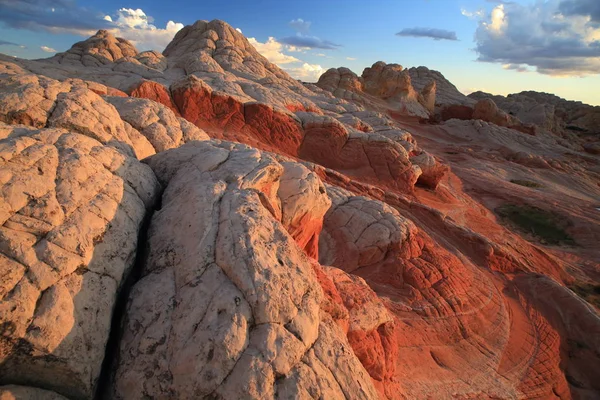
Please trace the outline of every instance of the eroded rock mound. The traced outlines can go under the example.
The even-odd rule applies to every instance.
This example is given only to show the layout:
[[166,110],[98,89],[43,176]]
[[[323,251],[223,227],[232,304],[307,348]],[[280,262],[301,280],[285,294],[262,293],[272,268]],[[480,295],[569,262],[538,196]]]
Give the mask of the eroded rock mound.
[[149,167],[126,155],[89,137],[61,129],[35,129],[19,126],[0,125],[3,184],[0,218],[0,255],[3,280],[0,322],[2,326],[0,382],[19,383],[48,388],[72,397],[88,398],[93,395],[104,356],[104,347],[108,339],[112,312],[120,286],[134,262],[139,230],[147,209],[152,207],[158,188],[158,183]]
[[[147,161],[166,188],[162,200],[162,207],[153,218],[149,234],[149,255],[141,279],[134,288],[129,301],[114,390],[115,398],[218,396],[222,398],[265,398],[281,392],[286,399],[310,394],[322,397],[377,398],[366,371],[350,349],[342,330],[320,311],[321,290],[309,260],[286,229],[297,230],[295,222],[309,211],[290,204],[292,196],[302,196],[313,204],[328,204],[324,190],[309,191],[285,182],[299,172],[310,180],[312,174],[296,163],[278,163],[273,157],[242,145],[207,142],[196,142],[154,156]],[[326,209],[313,207],[311,220],[319,220]]]
[[430,82],[422,88],[423,92],[419,94],[412,86],[410,74],[401,66],[397,64],[387,64],[381,61],[365,69],[360,78],[353,72],[346,68],[330,69],[323,74],[319,79],[317,86],[332,93],[336,96],[350,101],[354,101],[376,110],[382,110],[389,109],[406,115],[417,116],[427,119],[433,111],[435,103],[436,89],[435,83]]
[[[329,70],[316,85],[300,83],[260,55],[243,35],[222,21],[199,21],[181,30],[164,52],[138,52],[129,44],[104,31],[49,60],[14,60],[0,55],[0,270],[3,277],[0,316],[0,396],[12,398],[87,398],[103,395],[113,398],[354,398],[375,399],[434,398],[550,398],[593,397],[598,391],[598,313],[564,286],[571,282],[570,274],[593,271],[599,233],[593,207],[597,201],[595,142],[573,142],[544,131],[529,135],[517,131],[520,122],[488,99],[476,104],[435,71],[376,62],[359,77],[347,68]],[[508,187],[501,200],[520,197],[550,205],[569,203],[565,213],[577,223],[569,228],[582,246],[568,252],[531,243],[498,224],[492,213],[498,191]],[[529,175],[546,177],[545,185],[514,190],[510,179]],[[467,116],[437,125],[403,115],[435,116],[442,113]],[[556,180],[572,185],[552,198],[544,191]],[[446,161],[456,167],[467,190],[491,208],[487,209],[464,192],[462,180],[449,171]],[[124,320],[110,322],[115,307],[124,313]],[[104,348],[110,332],[115,346]],[[96,391],[102,363],[102,389]]]

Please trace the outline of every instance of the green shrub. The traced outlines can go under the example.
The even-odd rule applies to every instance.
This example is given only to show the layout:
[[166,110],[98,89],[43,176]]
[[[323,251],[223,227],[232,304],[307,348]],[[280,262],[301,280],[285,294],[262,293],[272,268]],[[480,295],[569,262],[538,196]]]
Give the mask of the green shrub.
[[512,179],[514,180],[510,180],[510,182],[515,184],[531,188],[540,188],[544,187],[542,184],[532,181],[517,179]]
[[565,228],[569,225],[565,221],[554,214],[536,207],[522,205],[506,204],[496,209],[496,213],[506,222],[524,232],[532,235],[538,238],[542,243],[554,245],[562,244],[575,245],[574,240],[565,232]]
[[569,286],[570,289],[582,298],[591,304],[600,309],[600,284],[594,284],[581,282],[577,282]]

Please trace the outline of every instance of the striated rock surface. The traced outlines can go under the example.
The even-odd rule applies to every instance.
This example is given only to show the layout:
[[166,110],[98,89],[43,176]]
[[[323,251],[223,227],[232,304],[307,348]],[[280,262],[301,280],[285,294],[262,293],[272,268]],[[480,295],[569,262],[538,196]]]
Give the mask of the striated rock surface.
[[428,118],[435,105],[436,87],[433,81],[422,87],[423,93],[419,93],[413,88],[408,71],[398,64],[389,64],[379,61],[363,71],[362,76],[359,77],[347,68],[329,69],[319,79],[317,86],[332,93],[337,97],[362,104],[372,109],[379,110],[389,109],[407,115]]
[[424,91],[433,82],[435,82],[435,105],[438,111],[439,110],[451,105],[473,106],[476,102],[476,101],[466,96],[462,93],[438,71],[428,69],[428,67],[420,66],[407,69],[407,72],[410,76],[413,87],[418,91]]
[[[500,101],[465,97],[437,71],[377,62],[360,76],[345,68],[327,70],[317,85],[300,83],[260,55],[242,34],[222,21],[199,21],[180,30],[164,52],[139,52],[129,43],[103,31],[48,60],[0,59],[0,297],[0,398],[49,398],[390,399],[505,399],[595,398],[599,392],[600,317],[593,303],[599,275],[600,195],[597,143],[584,126],[593,126],[594,114],[531,95],[554,106],[554,118],[566,109],[578,123],[559,133],[543,128],[532,130],[529,121],[507,111]],[[499,211],[524,208],[556,221],[570,239],[553,245],[538,238],[539,226],[523,230]]]
[[505,96],[497,96],[482,92],[474,92],[468,96],[477,100],[492,99],[501,109],[525,123],[533,124],[560,135],[571,133],[583,133],[596,135],[600,133],[600,107],[594,107],[578,102],[565,100],[555,95],[530,91]]
[[[148,162],[166,188],[162,200],[162,207],[153,218],[149,233],[149,253],[142,278],[133,289],[129,302],[114,388],[114,398],[177,397],[216,396],[222,398],[270,398],[280,393],[285,399],[310,394],[322,397],[376,398],[375,393],[367,374],[350,349],[343,332],[320,309],[321,289],[307,257],[286,229],[297,230],[296,221],[309,211],[292,205],[292,196],[302,196],[306,202],[327,204],[320,190],[309,191],[304,187],[290,187],[289,180],[298,173],[307,177],[307,183],[314,179],[303,166],[293,163],[279,164],[272,156],[244,146],[226,143],[197,142],[151,157]],[[319,219],[319,210],[312,207],[313,219]]]
[[3,280],[0,319],[2,325],[0,382],[18,383],[48,388],[69,396],[84,398],[92,396],[99,374],[110,329],[111,316],[119,288],[134,263],[139,229],[147,209],[151,207],[158,190],[158,182],[149,168],[131,157],[90,137],[60,129],[40,129],[0,125],[3,185],[0,218],[0,255]]
[[0,399],[5,400],[65,400],[66,398],[58,394],[53,392],[35,388],[31,387],[12,385],[8,385],[6,386],[0,386]]

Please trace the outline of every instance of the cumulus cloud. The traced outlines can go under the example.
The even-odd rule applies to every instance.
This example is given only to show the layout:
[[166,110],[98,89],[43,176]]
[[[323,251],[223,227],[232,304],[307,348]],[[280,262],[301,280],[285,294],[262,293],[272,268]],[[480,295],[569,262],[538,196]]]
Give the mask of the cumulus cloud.
[[559,10],[565,15],[570,16],[574,15],[585,16],[589,16],[591,20],[596,22],[600,22],[600,2],[597,0],[566,0],[560,3]]
[[306,21],[300,18],[298,18],[289,22],[288,25],[298,32],[307,33],[310,29],[311,23],[310,21]]
[[46,46],[42,46],[40,47],[42,51],[50,53],[55,53],[58,51],[53,48]]
[[164,28],[159,28],[154,25],[154,19],[150,16],[146,15],[142,9],[133,9],[123,8],[118,10],[114,16],[105,16],[106,20],[112,23],[112,28],[107,29],[116,36],[130,40],[140,50],[152,49],[157,50],[162,50],[172,39],[177,32],[185,26],[181,23],[179,23],[169,20]]
[[153,49],[162,50],[172,39],[176,32],[183,28],[183,24],[172,21],[168,21],[163,29],[155,26],[153,18],[140,9],[121,8],[111,15],[80,6],[73,0],[25,0],[21,1],[5,0],[0,0],[0,20],[4,25],[12,28],[55,33],[68,33],[83,36],[90,36],[100,29],[106,29],[118,37],[122,37],[131,41],[142,50],[147,49]]
[[329,41],[321,39],[317,37],[305,35],[299,33],[294,36],[285,37],[278,40],[282,43],[300,48],[309,49],[313,49],[334,50],[342,46]]
[[252,37],[247,40],[255,47],[257,51],[271,62],[276,64],[293,77],[304,81],[316,81],[324,71],[323,66],[316,64],[310,64],[295,57],[284,53],[294,47],[283,44],[273,37],[269,37],[267,41],[263,43]]
[[321,65],[315,64],[304,63],[298,67],[288,67],[283,69],[294,78],[304,81],[313,82],[317,81],[320,76],[326,71]]
[[441,29],[431,28],[423,28],[418,27],[414,28],[406,28],[395,34],[398,36],[405,37],[411,37],[430,38],[436,40],[445,40],[458,41],[457,37],[456,32]]
[[596,0],[592,3],[585,0],[552,0],[526,5],[511,3],[498,4],[487,17],[480,22],[475,35],[476,49],[479,61],[498,63],[511,66],[507,68],[524,71],[530,67],[543,74],[569,76],[581,76],[600,73],[600,24],[594,22]]
[[284,49],[284,45],[280,43],[273,37],[269,37],[265,43],[262,43],[251,37],[247,39],[256,49],[257,51],[271,62],[280,65],[298,62],[302,62],[294,56],[288,55],[283,53]]

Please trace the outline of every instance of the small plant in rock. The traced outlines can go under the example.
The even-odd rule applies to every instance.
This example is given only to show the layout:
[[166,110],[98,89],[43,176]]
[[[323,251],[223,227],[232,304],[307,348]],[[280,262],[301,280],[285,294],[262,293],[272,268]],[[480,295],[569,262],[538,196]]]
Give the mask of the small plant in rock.
[[545,186],[541,184],[533,181],[518,179],[513,179],[509,182],[522,186],[532,188],[541,188]]
[[523,205],[507,204],[500,207],[495,210],[505,223],[519,230],[536,238],[543,244],[558,245],[562,244],[567,245],[575,245],[575,240],[564,230],[569,226],[569,222],[552,213],[533,206]]

